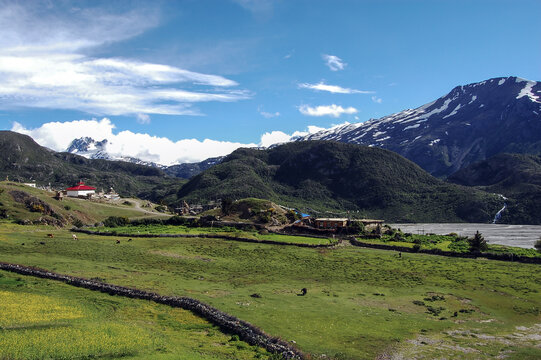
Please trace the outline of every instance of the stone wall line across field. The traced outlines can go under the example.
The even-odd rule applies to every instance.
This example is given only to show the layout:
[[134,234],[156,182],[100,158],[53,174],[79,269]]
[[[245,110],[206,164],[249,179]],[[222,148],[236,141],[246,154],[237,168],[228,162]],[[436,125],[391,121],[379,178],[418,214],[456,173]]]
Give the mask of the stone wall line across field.
[[83,229],[74,228],[70,231],[75,232],[83,233],[91,235],[104,236],[129,237],[130,238],[211,238],[252,243],[277,245],[288,246],[292,246],[312,248],[320,248],[333,247],[341,242],[343,240],[339,239],[335,242],[328,244],[314,244],[292,243],[282,242],[271,240],[260,240],[226,235],[212,234],[129,234],[106,232],[92,231]]
[[187,297],[163,296],[159,294],[132,288],[119,286],[88,279],[55,273],[47,270],[15,264],[6,263],[0,262],[0,270],[8,271],[24,275],[32,276],[59,281],[75,286],[114,295],[146,300],[191,311],[228,332],[234,334],[238,335],[240,339],[252,345],[263,347],[269,352],[282,355],[284,359],[304,359],[303,353],[286,342],[265,333],[260,329],[249,323],[219,310],[198,300]]

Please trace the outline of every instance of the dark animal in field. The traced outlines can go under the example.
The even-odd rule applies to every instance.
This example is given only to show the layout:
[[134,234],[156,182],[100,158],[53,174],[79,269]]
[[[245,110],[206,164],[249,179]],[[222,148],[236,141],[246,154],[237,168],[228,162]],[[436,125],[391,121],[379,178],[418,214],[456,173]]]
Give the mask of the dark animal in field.
[[116,244],[120,244],[120,240],[116,240]]
[[129,237],[128,242],[131,242],[133,240],[130,238]]
[[255,294],[251,294],[250,297],[255,298],[262,298],[262,296],[258,293],[253,293]]
[[47,237],[50,238],[54,238],[54,234],[47,234]]
[[297,294],[297,296],[305,296],[307,293],[307,288],[303,288],[302,287],[301,292],[300,294]]
[[40,242],[40,245],[45,245],[47,243],[43,242]]
[[26,243],[21,243],[22,246],[26,245],[24,244]]

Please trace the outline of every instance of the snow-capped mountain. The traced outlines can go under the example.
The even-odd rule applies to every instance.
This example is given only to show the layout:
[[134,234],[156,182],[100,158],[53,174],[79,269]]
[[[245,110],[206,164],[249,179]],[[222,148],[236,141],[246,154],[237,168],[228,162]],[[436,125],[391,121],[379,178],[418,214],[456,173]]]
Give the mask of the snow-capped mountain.
[[107,159],[109,160],[113,158],[106,152],[107,138],[100,141],[97,141],[89,137],[81,137],[72,141],[66,150],[67,152],[83,156],[87,158],[96,159]]
[[415,109],[410,109],[378,119],[372,119],[366,122],[343,125],[303,137],[298,140],[333,140],[343,142],[382,147],[396,152],[415,162],[429,172],[436,176],[446,176],[467,165],[502,152],[519,153],[541,153],[541,83],[516,77],[490,79],[477,83],[456,87],[448,94],[432,102]]
[[138,158],[127,156],[114,156],[108,153],[106,148],[108,143],[107,139],[97,141],[89,137],[81,137],[72,141],[66,151],[67,152],[79,155],[91,159],[101,159],[113,161],[123,161],[148,166],[155,167],[163,170],[169,175],[175,177],[188,179],[213,166],[222,162],[224,156],[220,157],[211,158],[195,163],[186,163],[169,166],[162,165],[152,162],[142,160]]
[[91,159],[101,159],[115,161],[123,161],[132,163],[160,168],[161,169],[166,168],[166,166],[132,157],[128,156],[115,156],[108,153],[106,148],[108,143],[107,139],[97,141],[89,137],[81,137],[72,141],[66,150],[67,152],[79,155]]

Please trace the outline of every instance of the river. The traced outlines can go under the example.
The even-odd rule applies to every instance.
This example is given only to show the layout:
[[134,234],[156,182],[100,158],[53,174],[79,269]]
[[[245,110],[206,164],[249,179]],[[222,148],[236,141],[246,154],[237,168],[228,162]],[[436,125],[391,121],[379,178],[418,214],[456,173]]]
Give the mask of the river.
[[426,223],[422,224],[389,224],[394,228],[399,228],[404,232],[419,234],[426,233],[445,234],[452,233],[456,233],[462,236],[473,236],[477,230],[484,236],[488,243],[505,245],[526,248],[533,248],[535,243],[541,236],[541,225],[516,225],[492,224],[457,223]]

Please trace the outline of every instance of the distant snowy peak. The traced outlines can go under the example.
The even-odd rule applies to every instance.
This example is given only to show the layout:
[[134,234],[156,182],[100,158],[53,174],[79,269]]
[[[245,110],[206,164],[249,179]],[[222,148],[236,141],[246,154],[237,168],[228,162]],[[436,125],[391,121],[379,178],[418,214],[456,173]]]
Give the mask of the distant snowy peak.
[[91,159],[101,159],[113,161],[121,161],[155,167],[163,169],[165,166],[151,162],[128,156],[116,155],[111,155],[107,150],[108,140],[104,139],[100,141],[97,141],[89,137],[80,137],[82,138],[75,139],[71,142],[66,151],[67,152],[79,155]]
[[89,137],[81,137],[72,141],[66,151],[75,154],[91,159],[102,159],[112,161],[121,161],[158,168],[165,171],[168,175],[188,179],[213,166],[222,162],[224,156],[209,158],[203,161],[196,163],[186,163],[167,166],[129,156],[118,154],[111,154],[107,152],[107,147],[108,143],[107,139],[97,141]]
[[[409,109],[378,119],[372,119],[363,123],[346,124],[302,137],[298,140],[332,140],[386,148],[397,152],[422,166],[428,171],[439,176],[444,176],[475,159],[483,160],[488,152],[494,153],[507,145],[505,141],[492,133],[500,127],[500,131],[508,131],[505,135],[514,136],[517,143],[541,140],[541,100],[541,83],[514,77],[491,79],[477,83],[456,87],[447,94],[434,101],[414,109]],[[434,164],[434,156],[438,157],[439,164]],[[530,133],[539,129],[537,134]],[[518,129],[523,132],[521,136]]]
[[67,152],[79,155],[87,158],[96,159],[112,159],[110,155],[106,152],[107,138],[100,141],[97,141],[89,137],[80,137],[82,138],[75,139],[71,142],[66,151]]

